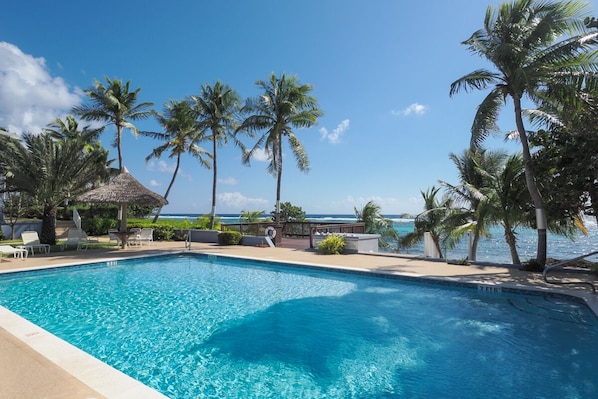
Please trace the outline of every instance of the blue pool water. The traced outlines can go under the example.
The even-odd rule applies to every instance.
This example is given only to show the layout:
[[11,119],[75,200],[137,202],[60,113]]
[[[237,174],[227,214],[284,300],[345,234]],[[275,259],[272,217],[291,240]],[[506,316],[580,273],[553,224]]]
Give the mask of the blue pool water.
[[595,363],[598,358],[598,320],[584,304],[561,296],[488,293],[469,288],[451,287],[249,261],[191,254],[120,261],[115,265],[99,264],[74,268],[0,276],[0,304],[129,375],[173,398],[593,398],[598,397],[598,376]]

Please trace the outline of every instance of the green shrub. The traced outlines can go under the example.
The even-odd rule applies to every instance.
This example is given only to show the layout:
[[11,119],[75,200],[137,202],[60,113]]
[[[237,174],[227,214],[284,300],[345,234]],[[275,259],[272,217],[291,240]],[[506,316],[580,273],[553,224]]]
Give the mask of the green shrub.
[[116,227],[116,220],[111,218],[82,218],[82,228],[88,235],[95,236],[106,235],[109,229]]
[[175,234],[174,230],[172,226],[164,225],[152,224],[154,225],[148,226],[154,229],[154,239],[158,241],[169,241],[174,239],[175,235]]
[[242,238],[242,234],[240,232],[234,231],[226,231],[218,234],[218,241],[220,245],[238,245]]
[[317,249],[318,253],[328,255],[336,254],[340,254],[344,252],[345,245],[345,241],[344,237],[336,234],[334,234],[327,237],[323,240],[319,244]]

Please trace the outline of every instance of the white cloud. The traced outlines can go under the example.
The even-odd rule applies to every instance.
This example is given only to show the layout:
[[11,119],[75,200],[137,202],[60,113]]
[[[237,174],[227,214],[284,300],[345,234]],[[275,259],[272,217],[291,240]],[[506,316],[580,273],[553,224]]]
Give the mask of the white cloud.
[[418,116],[420,116],[426,113],[428,109],[428,107],[424,105],[418,103],[414,103],[402,110],[391,110],[391,113],[396,116],[408,116],[412,114],[414,114]]
[[162,185],[157,181],[155,179],[151,179],[149,184],[153,187],[158,187]]
[[218,203],[226,207],[240,210],[245,209],[250,210],[261,209],[265,209],[268,207],[269,201],[265,199],[259,198],[250,198],[245,196],[238,192],[225,192],[217,195],[217,199]]
[[[175,167],[176,169],[176,163],[170,164],[162,160],[153,160],[149,162],[147,164],[147,170],[151,171],[162,172],[166,172],[171,174],[174,173]],[[183,169],[179,168],[179,173],[181,173]]]
[[350,123],[350,119],[344,119],[330,134],[325,127],[321,127],[320,131],[323,141],[327,139],[329,143],[335,144],[340,142],[340,138],[346,130],[348,130]]
[[82,93],[78,88],[72,89],[59,77],[52,77],[46,67],[46,62],[44,58],[36,58],[21,51],[18,47],[6,42],[0,42],[0,126],[7,128],[10,132],[21,134],[25,132],[38,133],[57,118],[64,118],[70,111],[72,107],[81,103]]
[[256,150],[253,154],[251,159],[254,160],[264,162],[269,161],[269,156],[265,149],[256,149]]
[[235,185],[238,183],[237,179],[230,177],[229,178],[223,179],[218,179],[218,183],[220,183],[226,185]]

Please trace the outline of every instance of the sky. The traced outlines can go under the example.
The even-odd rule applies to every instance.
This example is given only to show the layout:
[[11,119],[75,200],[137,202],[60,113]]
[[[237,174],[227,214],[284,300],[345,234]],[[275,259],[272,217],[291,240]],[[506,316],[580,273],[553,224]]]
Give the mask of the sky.
[[[244,99],[260,95],[256,80],[267,80],[271,73],[297,76],[299,83],[313,85],[312,93],[324,113],[316,126],[295,131],[308,156],[310,168],[307,173],[300,171],[288,146],[283,149],[281,200],[300,207],[308,214],[351,214],[373,200],[385,215],[420,213],[423,209],[422,193],[441,181],[458,184],[458,173],[448,154],[461,154],[469,145],[471,124],[477,107],[487,92],[461,93],[449,98],[450,83],[475,69],[489,67],[484,60],[468,52],[462,41],[481,28],[487,7],[498,2],[474,0],[370,1],[348,0],[188,0],[170,1],[141,0],[91,2],[76,0],[54,2],[23,0],[4,3],[0,28],[0,125],[18,136],[24,132],[39,133],[48,124],[71,113],[72,107],[87,102],[84,90],[92,87],[94,80],[118,79],[140,89],[139,101],[153,102],[155,111],[162,112],[165,102],[199,94],[201,86],[219,81],[232,87]],[[241,163],[241,150],[231,144],[218,148],[217,214],[225,214],[259,210],[269,213],[275,208],[276,178],[266,171],[267,161],[256,156],[247,167]],[[196,158],[186,155],[162,213],[209,214],[211,207],[212,171],[201,166]],[[148,188],[164,196],[176,162],[165,153],[160,159],[145,162],[146,157],[163,142],[123,131],[123,161],[130,173]],[[488,139],[485,147],[517,152],[520,144],[504,142],[505,133],[514,129],[513,113],[507,102],[498,121],[502,134]],[[100,138],[118,167],[114,127],[108,126]],[[135,123],[139,130],[160,131],[160,125],[153,119]],[[598,0],[589,2],[589,16],[598,10]],[[251,148],[256,141],[242,139]]]

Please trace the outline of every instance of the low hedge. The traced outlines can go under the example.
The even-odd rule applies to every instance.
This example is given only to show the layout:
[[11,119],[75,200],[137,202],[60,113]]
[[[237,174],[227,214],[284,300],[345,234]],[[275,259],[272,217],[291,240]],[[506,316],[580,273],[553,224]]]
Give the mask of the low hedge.
[[218,234],[218,243],[221,245],[238,245],[240,242],[242,238],[242,234],[240,232],[236,231],[226,231]]

